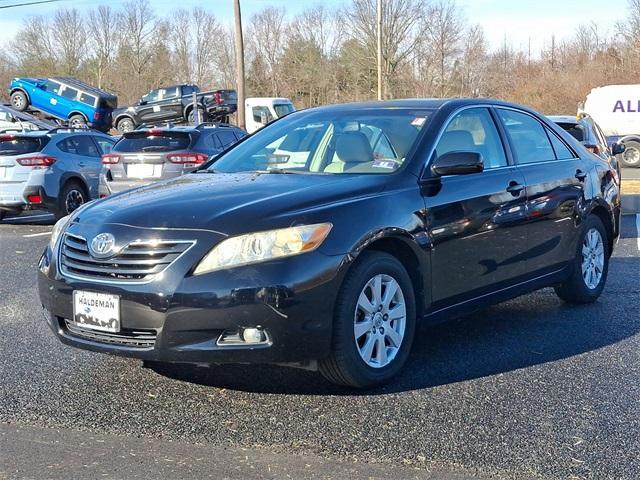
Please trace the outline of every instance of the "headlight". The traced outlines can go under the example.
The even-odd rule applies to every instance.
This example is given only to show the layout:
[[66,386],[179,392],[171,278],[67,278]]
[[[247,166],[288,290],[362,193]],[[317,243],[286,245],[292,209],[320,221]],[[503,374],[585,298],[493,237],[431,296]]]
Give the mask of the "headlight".
[[70,215],[67,215],[56,222],[54,226],[52,231],[50,240],[49,245],[52,251],[54,250],[58,240],[61,234],[66,227],[70,219]]
[[317,249],[322,243],[332,228],[332,224],[328,223],[306,225],[243,235],[226,239],[216,246],[203,258],[194,271],[195,275],[201,274],[221,269],[240,266],[304,253]]

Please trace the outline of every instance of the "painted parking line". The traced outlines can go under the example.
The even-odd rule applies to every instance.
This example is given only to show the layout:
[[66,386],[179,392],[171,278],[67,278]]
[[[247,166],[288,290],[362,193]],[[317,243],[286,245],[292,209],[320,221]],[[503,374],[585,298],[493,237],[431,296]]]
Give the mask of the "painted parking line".
[[31,234],[23,235],[23,238],[30,238],[42,236],[49,235],[53,232],[50,231],[45,232]]

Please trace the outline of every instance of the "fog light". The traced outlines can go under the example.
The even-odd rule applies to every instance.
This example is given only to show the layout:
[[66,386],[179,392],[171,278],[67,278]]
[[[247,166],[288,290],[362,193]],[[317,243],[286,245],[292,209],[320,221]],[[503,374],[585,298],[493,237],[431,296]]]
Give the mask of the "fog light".
[[243,340],[247,343],[260,343],[264,341],[265,337],[264,333],[261,329],[255,328],[246,328],[242,330],[242,336]]

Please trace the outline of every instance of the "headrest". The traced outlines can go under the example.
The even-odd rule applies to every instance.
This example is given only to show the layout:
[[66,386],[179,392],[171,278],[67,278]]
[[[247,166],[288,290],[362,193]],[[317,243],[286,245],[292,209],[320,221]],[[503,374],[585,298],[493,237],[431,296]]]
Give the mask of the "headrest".
[[449,152],[456,151],[476,151],[477,148],[473,140],[473,137],[470,132],[462,130],[454,130],[450,131],[446,131],[441,138],[437,148],[437,153],[439,157]]
[[335,153],[340,160],[346,163],[363,163],[373,161],[373,151],[366,135],[361,132],[346,132],[337,136],[335,146]]

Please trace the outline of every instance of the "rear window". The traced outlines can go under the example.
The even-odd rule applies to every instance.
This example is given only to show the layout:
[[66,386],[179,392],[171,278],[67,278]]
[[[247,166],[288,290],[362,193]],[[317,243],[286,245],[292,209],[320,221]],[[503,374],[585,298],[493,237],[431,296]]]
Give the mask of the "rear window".
[[113,109],[117,108],[117,100],[115,99],[101,99],[99,104],[99,108],[104,109]]
[[569,123],[557,123],[561,128],[566,131],[577,140],[581,142],[585,140],[585,136],[586,138],[584,127],[580,125]]
[[24,137],[0,136],[0,156],[18,155],[39,152],[49,142],[49,137]]
[[113,151],[125,153],[140,152],[159,152],[188,149],[192,140],[191,135],[185,132],[161,132],[157,133],[141,132],[130,132],[125,134],[116,144]]

